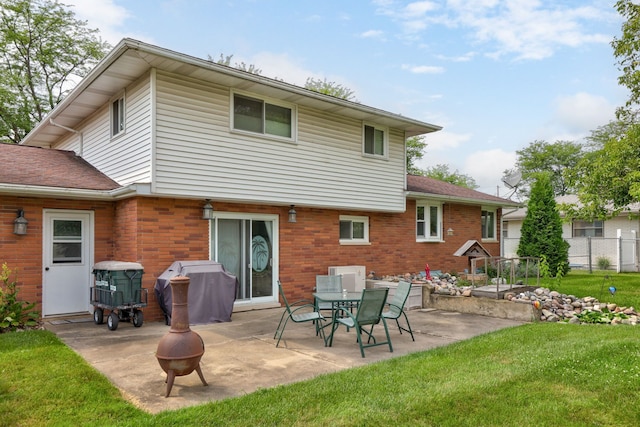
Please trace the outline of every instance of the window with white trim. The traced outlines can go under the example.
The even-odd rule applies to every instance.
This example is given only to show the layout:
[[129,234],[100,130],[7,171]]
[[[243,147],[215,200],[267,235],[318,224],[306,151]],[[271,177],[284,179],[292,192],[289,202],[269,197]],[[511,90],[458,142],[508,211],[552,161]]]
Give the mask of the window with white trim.
[[493,240],[497,240],[496,229],[496,211],[488,209],[482,209],[481,214],[481,235],[482,239]]
[[124,95],[122,95],[112,101],[110,110],[111,112],[111,136],[114,137],[121,134],[125,132],[125,100]]
[[363,124],[363,150],[364,154],[382,157],[387,157],[388,131],[386,128],[376,126],[368,124]]
[[432,204],[419,202],[416,207],[416,239],[419,241],[441,241],[442,237],[441,227],[442,221],[442,206],[439,204]]
[[589,221],[576,220],[572,222],[572,237],[603,237],[604,225],[603,220]]
[[260,134],[283,139],[293,140],[295,135],[296,110],[293,106],[277,102],[269,101],[260,98],[234,93],[232,97],[233,106],[232,127],[235,130]]
[[339,234],[340,238],[340,243],[369,243],[369,218],[365,216],[349,216],[341,215],[340,218]]

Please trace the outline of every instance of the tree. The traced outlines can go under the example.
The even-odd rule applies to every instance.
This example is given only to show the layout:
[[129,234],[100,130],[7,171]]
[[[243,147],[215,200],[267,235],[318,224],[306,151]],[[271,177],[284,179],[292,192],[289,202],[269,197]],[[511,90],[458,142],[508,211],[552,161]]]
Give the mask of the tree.
[[415,162],[423,158],[425,147],[426,149],[427,144],[423,136],[416,136],[414,137],[407,138],[406,143],[406,165],[407,173],[413,175],[423,175],[423,171],[416,166]]
[[540,172],[549,172],[553,191],[555,196],[570,194],[574,190],[566,176],[566,171],[574,167],[580,159],[583,153],[581,144],[569,141],[557,141],[554,143],[549,143],[545,141],[536,140],[522,150],[515,151],[518,157],[516,163],[516,168],[520,170],[522,174],[522,188],[521,192],[526,195],[532,183]]
[[636,122],[638,114],[638,105],[640,102],[640,4],[636,4],[630,0],[618,0],[615,6],[618,12],[626,21],[622,24],[621,31],[621,38],[615,37],[612,43],[613,50],[620,70],[622,74],[618,79],[619,84],[626,87],[630,92],[629,97],[624,106],[618,108],[616,112],[618,118],[626,122]]
[[590,220],[597,219],[603,219],[617,214],[631,203],[640,202],[640,124],[630,125],[623,137],[613,137],[605,141],[601,149],[586,153],[574,170],[572,177],[578,184],[578,195],[581,203],[580,207],[574,207],[570,213],[571,216]]
[[340,84],[334,82],[330,82],[325,79],[320,80],[312,77],[308,77],[304,86],[307,89],[321,93],[350,101],[357,102],[354,96],[354,92],[350,89]]
[[591,151],[587,152],[572,174],[572,181],[577,185],[577,193],[581,203],[579,207],[572,207],[568,212],[571,216],[589,220],[602,219],[616,215],[631,203],[640,202],[640,129],[638,104],[640,104],[640,5],[628,0],[618,0],[615,7],[625,20],[621,28],[621,36],[611,43],[622,75],[618,79],[619,83],[627,88],[630,94],[624,106],[616,111],[620,123],[611,123],[593,134],[598,140],[592,142]]
[[0,142],[18,142],[62,100],[76,81],[87,74],[90,70],[106,53],[111,46],[97,38],[97,30],[88,29],[85,21],[75,19],[75,14],[56,0],[3,0],[0,4]]
[[424,172],[424,175],[436,179],[470,189],[476,189],[478,186],[473,178],[467,175],[461,173],[457,170],[451,172],[448,165],[444,164],[439,164],[435,166],[427,168]]
[[[244,62],[236,63],[232,66],[238,69],[252,74],[261,75],[262,70],[258,68],[253,64],[247,64]],[[231,68],[231,60],[233,57],[233,55],[224,55],[221,53],[219,58],[216,62],[211,55],[208,55],[208,61],[214,62],[218,64],[227,66]]]
[[562,222],[556,205],[550,173],[538,173],[532,185],[527,208],[527,213],[521,228],[521,236],[517,252],[518,257],[544,257],[548,263],[550,275],[554,277],[558,274],[562,276],[568,272],[568,255],[569,245],[562,237]]

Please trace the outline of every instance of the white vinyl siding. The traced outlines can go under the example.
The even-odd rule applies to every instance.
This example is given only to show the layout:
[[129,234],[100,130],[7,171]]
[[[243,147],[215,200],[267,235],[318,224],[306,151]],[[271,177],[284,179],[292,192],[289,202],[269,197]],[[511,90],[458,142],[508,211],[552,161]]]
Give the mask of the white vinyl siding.
[[154,191],[160,194],[177,194],[196,197],[214,196],[218,199],[277,204],[289,204],[384,211],[403,212],[405,207],[404,184],[404,136],[402,132],[389,129],[388,161],[362,156],[362,122],[297,106],[297,144],[284,143],[264,136],[233,132],[230,126],[230,98],[233,94],[228,88],[165,73],[157,72],[156,171]]
[[[147,75],[126,89],[126,133],[115,138],[111,139],[111,101],[77,128],[82,134],[82,157],[99,170],[123,186],[134,183],[151,183],[151,109],[149,76]],[[51,148],[64,149],[72,149],[78,153],[80,152],[79,136],[73,135],[62,143]]]

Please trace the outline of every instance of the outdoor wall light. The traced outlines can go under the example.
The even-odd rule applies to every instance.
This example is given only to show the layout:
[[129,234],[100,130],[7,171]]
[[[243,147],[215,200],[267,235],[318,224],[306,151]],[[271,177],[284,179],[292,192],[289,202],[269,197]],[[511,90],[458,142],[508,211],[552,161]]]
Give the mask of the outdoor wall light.
[[294,205],[291,205],[289,210],[288,213],[288,222],[292,223],[296,223],[297,221],[297,213],[294,208]]
[[453,236],[454,234],[454,230],[451,228],[450,227],[447,231],[447,235],[449,236]]
[[211,203],[210,204],[210,199],[205,199],[206,203],[203,208],[202,217],[202,219],[207,220],[212,220],[214,217],[214,209]]
[[24,235],[27,234],[27,226],[28,222],[24,217],[24,213],[23,209],[19,209],[17,213],[17,217],[14,221],[14,234],[20,235]]

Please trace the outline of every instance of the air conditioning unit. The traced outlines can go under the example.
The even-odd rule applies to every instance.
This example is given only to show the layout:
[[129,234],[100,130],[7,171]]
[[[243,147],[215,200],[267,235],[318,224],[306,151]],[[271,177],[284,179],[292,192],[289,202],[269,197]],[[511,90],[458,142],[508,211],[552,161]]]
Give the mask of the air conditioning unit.
[[351,292],[362,292],[366,284],[366,266],[330,266],[328,269],[328,275],[342,275],[342,280],[343,288]]

